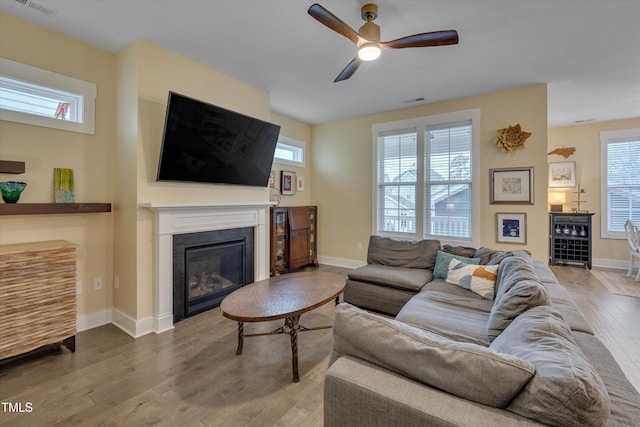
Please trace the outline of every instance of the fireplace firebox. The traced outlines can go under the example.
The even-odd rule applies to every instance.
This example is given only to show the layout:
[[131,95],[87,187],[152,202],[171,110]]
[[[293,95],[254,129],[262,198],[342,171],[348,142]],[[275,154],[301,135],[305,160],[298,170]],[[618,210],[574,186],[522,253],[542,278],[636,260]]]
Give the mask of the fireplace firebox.
[[253,241],[254,227],[209,231],[185,234],[174,234],[173,239],[173,313],[174,323],[207,310],[217,307],[225,296],[244,285],[254,282],[254,246]]

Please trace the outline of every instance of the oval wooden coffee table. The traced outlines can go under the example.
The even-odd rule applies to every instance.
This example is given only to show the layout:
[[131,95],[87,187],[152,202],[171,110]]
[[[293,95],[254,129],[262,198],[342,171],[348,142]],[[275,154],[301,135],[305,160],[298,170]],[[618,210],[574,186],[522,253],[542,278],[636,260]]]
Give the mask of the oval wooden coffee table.
[[[345,278],[335,274],[319,272],[297,272],[269,278],[245,286],[228,295],[220,305],[223,316],[238,322],[238,345],[236,354],[240,355],[243,348],[243,338],[247,337],[280,334],[288,334],[291,338],[293,382],[299,382],[298,365],[297,332],[302,331],[332,328],[330,326],[307,328],[299,325],[299,316],[334,300],[338,303],[339,295],[343,292],[345,285]],[[271,332],[254,334],[244,334],[244,322],[260,322],[269,321],[285,319],[283,326]]]

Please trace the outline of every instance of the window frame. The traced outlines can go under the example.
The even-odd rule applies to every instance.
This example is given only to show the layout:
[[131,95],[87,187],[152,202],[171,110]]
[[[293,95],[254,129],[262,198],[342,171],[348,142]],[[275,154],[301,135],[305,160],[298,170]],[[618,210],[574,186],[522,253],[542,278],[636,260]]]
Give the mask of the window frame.
[[[449,244],[461,244],[478,246],[480,238],[480,210],[479,185],[472,185],[480,182],[480,155],[479,151],[480,141],[480,108],[459,111],[377,124],[372,124],[372,234],[404,239],[436,239]],[[462,122],[471,120],[471,234],[470,239],[462,239],[451,236],[434,236],[426,233],[425,210],[429,208],[424,206],[425,179],[424,181],[425,146],[424,139],[427,128],[445,124]],[[410,129],[416,129],[417,158],[416,207],[416,229],[414,233],[389,232],[378,229],[379,210],[378,203],[379,192],[378,173],[378,150],[379,136]]]
[[608,181],[608,150],[609,144],[635,140],[640,141],[640,128],[633,128],[624,130],[606,131],[600,132],[601,151],[600,152],[601,176],[600,180],[601,182],[601,234],[601,238],[606,239],[626,239],[624,228],[621,232],[609,230],[609,201],[608,192],[609,188]]
[[63,120],[45,116],[0,108],[0,120],[10,121],[25,124],[95,135],[95,102],[97,94],[96,84],[60,74],[0,57],[0,68],[2,76],[13,80],[10,84],[15,87],[20,85],[20,82],[25,82],[25,93],[33,93],[33,91],[41,91],[59,96],[59,92],[64,92],[69,99],[83,99],[72,107],[72,111],[80,107],[83,111],[74,111],[70,113],[82,118],[82,123],[70,120]]
[[[301,167],[305,167],[306,147],[306,142],[280,135],[278,140],[274,154],[274,162],[276,163],[293,166]],[[283,149],[294,153],[294,160],[284,159],[276,156],[277,149]],[[299,156],[295,155],[296,150],[301,150],[298,152]],[[295,157],[298,157],[302,160],[296,160]]]

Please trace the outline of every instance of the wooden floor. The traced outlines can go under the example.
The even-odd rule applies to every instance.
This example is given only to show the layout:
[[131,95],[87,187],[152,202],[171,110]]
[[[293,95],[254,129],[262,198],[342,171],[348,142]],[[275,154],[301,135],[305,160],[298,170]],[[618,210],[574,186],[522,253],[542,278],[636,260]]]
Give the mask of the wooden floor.
[[[31,404],[31,412],[13,413],[0,409],[0,426],[96,425],[115,426],[167,425],[174,426],[321,426],[323,378],[331,345],[331,329],[304,332],[299,335],[300,383],[291,383],[291,343],[286,335],[246,338],[242,356],[236,356],[236,323],[225,318],[216,309],[179,322],[173,330],[159,335],[151,334],[135,340],[110,324],[78,334],[76,354],[70,354],[67,349],[0,366],[0,402]],[[586,269],[571,267],[552,267],[561,283],[565,284],[599,336],[610,349],[635,387],[640,389],[640,299],[610,294]],[[332,322],[333,303],[301,316],[301,324],[309,327],[326,325]],[[245,333],[265,332],[280,326],[279,322],[245,325]],[[349,270],[322,265],[319,270],[344,275]]]

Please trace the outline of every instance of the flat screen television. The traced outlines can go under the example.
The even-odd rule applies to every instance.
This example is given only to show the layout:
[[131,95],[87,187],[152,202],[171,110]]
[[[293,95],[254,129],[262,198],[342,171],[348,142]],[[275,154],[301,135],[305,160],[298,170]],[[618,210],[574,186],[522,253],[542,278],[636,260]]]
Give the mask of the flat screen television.
[[157,176],[157,181],[178,181],[241,185],[267,187],[279,133],[280,126],[254,118],[172,92],[169,92],[160,157]]

